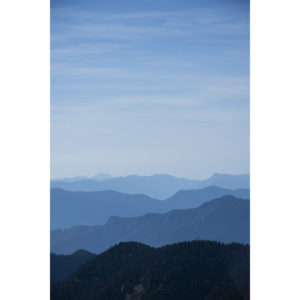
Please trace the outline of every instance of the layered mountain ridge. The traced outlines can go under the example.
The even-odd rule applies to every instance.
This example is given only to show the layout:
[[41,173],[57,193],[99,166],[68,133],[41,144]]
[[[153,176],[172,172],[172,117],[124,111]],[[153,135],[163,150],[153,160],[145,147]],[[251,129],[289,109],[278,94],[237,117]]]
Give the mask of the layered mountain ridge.
[[59,188],[71,191],[97,191],[112,190],[129,194],[143,194],[156,199],[163,200],[170,197],[180,190],[184,190],[201,189],[205,187],[215,185],[222,188],[235,189],[245,188],[249,189],[250,185],[249,174],[237,175],[222,174],[216,173],[209,178],[204,180],[192,180],[184,178],[179,178],[165,174],[157,174],[150,176],[145,176],[131,175],[124,177],[106,178],[110,175],[100,176],[103,180],[99,180],[97,177],[91,178],[78,178],[79,180],[70,179],[60,180],[51,180],[51,188]]
[[148,213],[163,213],[175,209],[195,208],[205,202],[226,195],[232,195],[240,198],[249,199],[249,189],[230,190],[214,186],[210,186],[199,190],[183,190],[178,192],[167,200],[161,201],[142,194],[136,195],[126,194],[113,191],[99,191],[93,192],[67,191],[60,189],[51,189],[51,201],[50,205],[51,219],[51,229],[65,228],[78,225],[100,225],[105,223],[111,215],[116,215],[122,217],[133,217],[142,215]]
[[51,251],[55,253],[61,253],[68,254],[80,249],[84,249],[94,253],[100,253],[112,246],[122,241],[135,241],[144,243],[148,245],[158,247],[163,245],[177,242],[197,239],[206,240],[213,240],[227,243],[234,242],[249,243],[249,233],[250,213],[249,200],[239,199],[233,196],[229,195],[206,202],[197,208],[187,209],[173,210],[163,214],[150,213],[137,217],[125,218],[117,216],[111,216],[107,222],[103,225],[93,226],[77,226],[62,230],[55,230],[51,231]]

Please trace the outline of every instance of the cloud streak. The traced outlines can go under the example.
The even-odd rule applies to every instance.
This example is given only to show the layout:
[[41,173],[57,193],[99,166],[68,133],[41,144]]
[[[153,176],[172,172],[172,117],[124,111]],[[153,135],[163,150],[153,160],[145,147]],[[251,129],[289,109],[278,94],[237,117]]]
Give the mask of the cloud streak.
[[[75,170],[88,170],[92,173],[103,171],[110,173],[141,173],[140,163],[151,173],[162,172],[176,173],[181,176],[194,177],[204,177],[218,171],[237,173],[248,173],[249,107],[249,12],[225,1],[221,4],[212,3],[195,9],[141,10],[126,9],[122,11],[116,7],[106,11],[96,3],[94,9],[85,9],[72,6],[51,9],[51,147],[53,176],[60,177],[81,174]],[[184,161],[183,156],[188,154],[189,158]],[[100,165],[109,169],[101,170]]]

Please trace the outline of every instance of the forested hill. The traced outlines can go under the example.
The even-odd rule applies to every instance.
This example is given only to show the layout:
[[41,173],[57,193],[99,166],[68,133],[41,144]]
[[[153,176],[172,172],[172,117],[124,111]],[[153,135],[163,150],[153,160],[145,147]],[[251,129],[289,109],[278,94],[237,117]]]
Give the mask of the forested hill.
[[79,266],[91,259],[96,255],[85,250],[79,250],[70,255],[59,255],[52,253],[51,252],[50,261],[50,265],[51,283],[64,280]]
[[66,281],[51,286],[51,300],[90,300],[94,299],[109,300],[167,300],[198,299],[215,300],[219,299],[226,300],[249,300],[249,246],[235,243],[226,245],[217,242],[203,241],[194,241],[174,244],[158,248],[154,248],[135,242],[125,242],[111,248],[105,252],[95,257],[77,269]]

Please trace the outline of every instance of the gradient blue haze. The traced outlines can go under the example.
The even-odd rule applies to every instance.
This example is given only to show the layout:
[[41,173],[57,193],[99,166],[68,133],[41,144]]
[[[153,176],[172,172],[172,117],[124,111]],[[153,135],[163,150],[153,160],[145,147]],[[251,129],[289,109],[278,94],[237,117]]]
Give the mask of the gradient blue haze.
[[168,173],[176,176],[202,179],[215,172],[237,174],[249,172],[249,1],[235,1],[143,0],[79,1],[51,0],[51,178],[81,175],[93,175],[102,171],[115,176],[132,174],[147,175],[158,173]]

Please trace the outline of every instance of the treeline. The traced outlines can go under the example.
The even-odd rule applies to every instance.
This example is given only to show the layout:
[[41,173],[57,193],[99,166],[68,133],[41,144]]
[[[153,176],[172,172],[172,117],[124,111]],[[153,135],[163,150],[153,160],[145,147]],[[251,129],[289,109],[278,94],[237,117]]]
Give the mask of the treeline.
[[58,281],[62,281],[64,280],[81,265],[93,258],[96,254],[91,253],[85,250],[79,250],[70,255],[59,255],[52,253],[50,255],[50,276],[51,284],[52,284]]
[[249,246],[235,243],[225,245],[221,243],[208,241],[193,241],[169,245],[159,248],[153,248],[137,242],[125,242],[111,248],[105,252],[93,258],[81,266],[63,282],[52,284],[51,289],[51,300],[92,300],[96,299],[107,300],[116,300],[120,299],[135,300],[201,299],[212,300],[249,300]]

